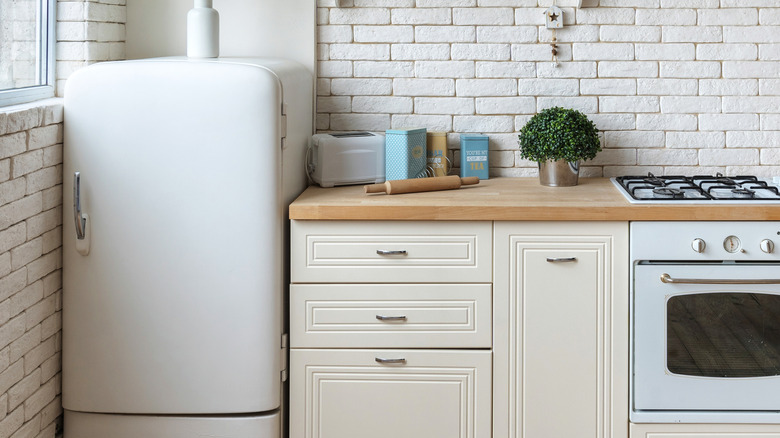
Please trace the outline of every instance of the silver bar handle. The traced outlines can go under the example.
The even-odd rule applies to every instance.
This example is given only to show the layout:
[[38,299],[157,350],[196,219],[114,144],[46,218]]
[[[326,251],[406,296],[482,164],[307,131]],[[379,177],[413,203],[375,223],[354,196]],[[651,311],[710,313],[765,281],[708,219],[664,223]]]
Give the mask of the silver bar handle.
[[375,361],[378,363],[383,364],[406,364],[406,359],[404,358],[391,358],[393,359],[375,357]]
[[767,284],[780,284],[780,279],[708,279],[686,278],[674,278],[664,272],[660,277],[661,282],[669,284],[721,284],[744,285]]
[[378,250],[375,252],[379,255],[407,255],[407,251],[405,250]]
[[76,171],[74,175],[73,191],[74,215],[77,239],[82,241],[85,237],[86,231],[86,218],[83,218],[80,203],[80,172]]
[[547,262],[554,263],[577,262],[577,258],[575,257],[567,257],[557,258],[549,257],[545,259]]
[[403,315],[396,316],[392,316],[376,315],[376,319],[380,321],[406,321],[407,317]]

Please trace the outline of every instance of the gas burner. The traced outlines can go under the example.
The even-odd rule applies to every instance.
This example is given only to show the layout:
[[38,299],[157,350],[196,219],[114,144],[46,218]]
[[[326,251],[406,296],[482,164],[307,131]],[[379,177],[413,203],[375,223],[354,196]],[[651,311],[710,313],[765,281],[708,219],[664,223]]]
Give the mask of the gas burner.
[[756,198],[757,192],[745,184],[732,186],[727,185],[719,186],[712,186],[707,189],[707,192],[715,199],[751,199]]
[[755,195],[755,191],[746,188],[740,187],[739,188],[735,188],[731,190],[731,192],[734,196],[736,198],[753,198]]
[[655,198],[666,199],[680,199],[684,198],[684,194],[683,190],[667,187],[660,187],[652,190],[653,195]]
[[780,188],[754,176],[725,176],[719,173],[715,175],[699,175],[690,177],[682,176],[659,176],[650,173],[646,175],[615,177],[614,182],[632,202],[706,202],[710,201],[729,202],[780,202]]

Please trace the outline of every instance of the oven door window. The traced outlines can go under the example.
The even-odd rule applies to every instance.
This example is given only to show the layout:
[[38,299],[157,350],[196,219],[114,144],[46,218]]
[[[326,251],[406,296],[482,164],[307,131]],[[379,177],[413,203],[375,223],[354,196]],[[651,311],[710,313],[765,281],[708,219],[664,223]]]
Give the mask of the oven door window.
[[667,355],[667,371],[678,375],[725,378],[780,376],[780,295],[755,293],[699,293],[673,296],[667,301]]

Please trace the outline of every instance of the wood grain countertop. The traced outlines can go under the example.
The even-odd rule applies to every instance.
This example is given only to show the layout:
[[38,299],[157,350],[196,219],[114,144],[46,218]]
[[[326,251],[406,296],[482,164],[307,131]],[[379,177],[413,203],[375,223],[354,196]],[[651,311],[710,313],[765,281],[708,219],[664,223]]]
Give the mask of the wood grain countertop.
[[575,187],[547,187],[540,185],[537,178],[495,178],[455,190],[394,195],[376,194],[365,194],[362,185],[331,188],[309,187],[289,208],[290,219],[301,220],[421,220],[560,221],[629,221],[652,220],[658,221],[689,220],[713,221],[718,220],[780,220],[780,203],[745,202],[734,204],[630,204],[608,178],[585,178]]

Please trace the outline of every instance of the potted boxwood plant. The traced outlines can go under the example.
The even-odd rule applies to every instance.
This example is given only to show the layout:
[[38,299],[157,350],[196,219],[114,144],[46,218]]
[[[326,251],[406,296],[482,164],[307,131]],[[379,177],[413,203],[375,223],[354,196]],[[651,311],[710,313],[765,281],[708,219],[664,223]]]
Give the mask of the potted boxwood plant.
[[544,110],[533,116],[521,130],[519,136],[519,141],[522,157],[537,162],[539,167],[540,184],[548,186],[572,186],[577,184],[579,171],[579,161],[593,159],[601,149],[597,128],[584,114],[576,110],[557,107],[553,107]]

